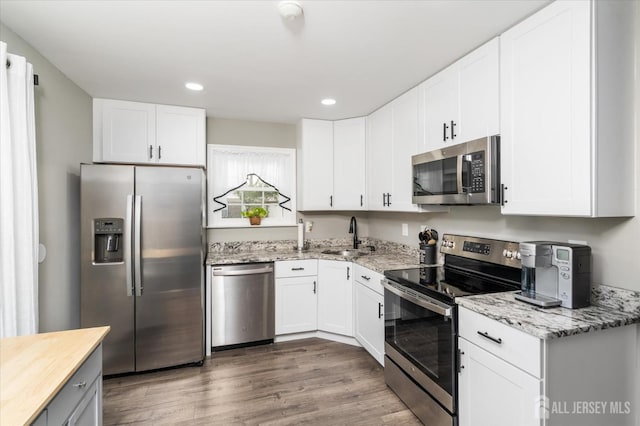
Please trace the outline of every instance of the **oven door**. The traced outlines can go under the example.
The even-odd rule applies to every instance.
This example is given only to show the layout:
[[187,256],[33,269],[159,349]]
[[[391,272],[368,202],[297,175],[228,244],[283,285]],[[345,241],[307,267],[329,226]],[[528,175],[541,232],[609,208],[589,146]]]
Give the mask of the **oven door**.
[[396,365],[416,382],[434,399],[451,414],[456,414],[456,397],[457,393],[456,348],[457,342],[455,318],[455,305],[449,305],[427,297],[390,280],[383,279],[385,308],[385,353]]

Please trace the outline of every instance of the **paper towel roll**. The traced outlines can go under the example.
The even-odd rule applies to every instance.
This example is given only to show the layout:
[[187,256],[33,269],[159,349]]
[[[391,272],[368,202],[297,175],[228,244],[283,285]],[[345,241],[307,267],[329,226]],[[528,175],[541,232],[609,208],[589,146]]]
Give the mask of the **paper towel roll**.
[[302,221],[303,220],[300,220],[297,225],[298,230],[297,241],[297,247],[299,250],[303,249],[304,245],[304,225]]

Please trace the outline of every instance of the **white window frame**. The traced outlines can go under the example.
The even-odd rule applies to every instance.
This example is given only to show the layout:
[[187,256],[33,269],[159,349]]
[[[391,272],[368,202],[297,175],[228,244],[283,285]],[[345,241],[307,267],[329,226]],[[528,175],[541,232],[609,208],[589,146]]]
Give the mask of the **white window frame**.
[[[207,228],[240,228],[263,227],[277,227],[296,226],[296,195],[297,191],[296,184],[296,150],[291,148],[260,147],[252,146],[229,145],[207,144]],[[289,183],[268,182],[275,186],[291,199],[285,206],[291,208],[291,212],[284,210],[284,216],[279,218],[270,217],[262,218],[261,224],[256,226],[250,224],[248,218],[222,218],[222,211],[215,212],[213,210],[221,206],[212,199],[221,194],[214,194],[214,158],[216,150],[241,154],[248,153],[254,155],[258,153],[287,155],[288,159],[286,160],[287,168],[284,173]],[[224,186],[230,189],[243,182],[225,182]],[[245,175],[255,171],[247,170]]]

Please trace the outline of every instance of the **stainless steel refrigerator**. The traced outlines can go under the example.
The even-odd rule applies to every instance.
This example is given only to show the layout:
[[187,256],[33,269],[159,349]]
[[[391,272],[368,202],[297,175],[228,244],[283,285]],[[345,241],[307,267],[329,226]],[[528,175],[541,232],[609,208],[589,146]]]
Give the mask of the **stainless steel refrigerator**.
[[202,361],[204,356],[203,326],[204,260],[205,237],[204,232],[204,171],[195,168],[81,164],[81,327],[109,325],[111,330],[103,344],[103,372],[107,375],[148,370]]

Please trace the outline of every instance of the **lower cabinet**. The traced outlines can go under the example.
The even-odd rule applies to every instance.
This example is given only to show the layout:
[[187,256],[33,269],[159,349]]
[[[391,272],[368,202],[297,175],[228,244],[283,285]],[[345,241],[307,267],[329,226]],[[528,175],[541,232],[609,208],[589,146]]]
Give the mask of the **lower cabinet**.
[[381,284],[382,275],[367,268],[358,265],[354,265],[354,295],[355,339],[382,365],[384,365],[384,297],[383,288]]
[[318,327],[317,303],[318,295],[317,260],[304,260],[300,261],[280,261],[275,263],[275,335],[280,335],[303,332],[316,331]]
[[318,260],[318,282],[319,286],[318,301],[318,330],[353,337],[353,268],[351,262],[327,260]]
[[459,391],[458,397],[459,426],[493,425],[550,426],[595,426],[608,425],[631,426],[636,424],[632,399],[638,388],[636,357],[638,333],[636,324],[544,340],[467,309],[459,307],[459,335],[458,342],[460,362],[458,375]]
[[82,425],[93,426],[102,424],[102,346],[100,345],[89,357],[52,400],[34,424],[41,425]]

